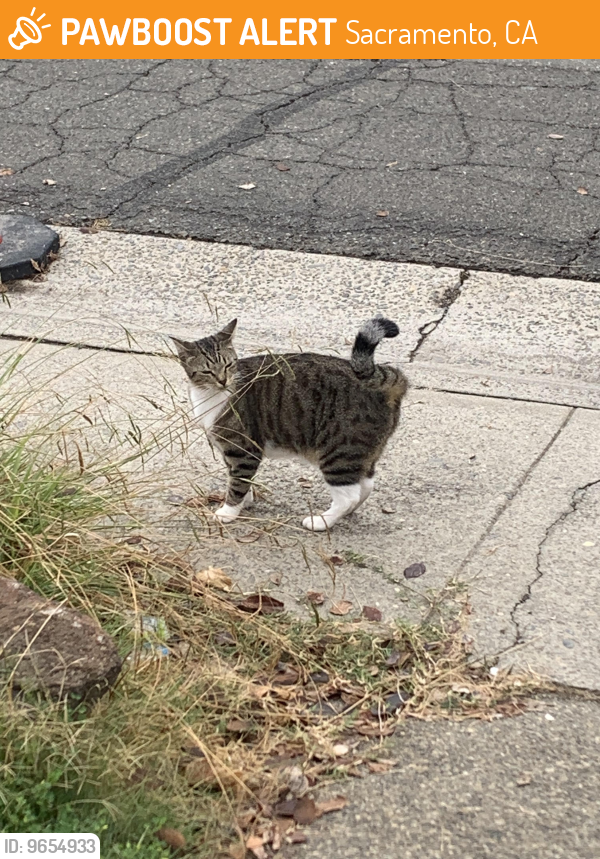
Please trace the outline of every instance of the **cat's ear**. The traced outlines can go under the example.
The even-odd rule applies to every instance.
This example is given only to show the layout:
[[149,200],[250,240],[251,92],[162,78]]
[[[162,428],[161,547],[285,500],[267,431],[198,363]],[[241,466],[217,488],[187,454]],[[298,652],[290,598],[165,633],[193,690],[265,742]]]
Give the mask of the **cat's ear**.
[[217,333],[216,338],[221,342],[231,341],[234,332],[237,325],[237,319],[233,319],[220,331]]
[[180,339],[176,337],[169,335],[169,339],[173,342],[176,348],[178,356],[182,360],[189,356],[193,350],[194,344]]

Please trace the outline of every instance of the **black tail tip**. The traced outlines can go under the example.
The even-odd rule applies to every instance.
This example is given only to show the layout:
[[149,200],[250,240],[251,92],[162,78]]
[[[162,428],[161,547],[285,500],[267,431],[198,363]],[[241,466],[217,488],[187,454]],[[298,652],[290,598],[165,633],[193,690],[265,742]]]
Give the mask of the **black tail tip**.
[[378,324],[382,327],[384,333],[384,337],[389,338],[393,338],[399,335],[399,328],[397,324],[390,320],[382,317],[377,319]]

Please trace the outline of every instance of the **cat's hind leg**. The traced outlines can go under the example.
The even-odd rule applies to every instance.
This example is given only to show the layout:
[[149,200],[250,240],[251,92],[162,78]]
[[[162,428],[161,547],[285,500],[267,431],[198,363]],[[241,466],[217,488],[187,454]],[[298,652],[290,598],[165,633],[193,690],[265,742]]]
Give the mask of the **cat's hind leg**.
[[323,531],[329,529],[342,518],[352,512],[361,502],[361,482],[341,486],[329,484],[332,500],[330,508],[322,514],[309,516],[304,519],[302,524],[305,528],[315,531]]
[[254,450],[250,451],[237,447],[231,446],[224,449],[223,454],[229,473],[229,477],[225,501],[223,505],[215,511],[215,516],[221,523],[226,524],[233,522],[240,514],[246,500],[252,500],[253,495],[251,483],[261,462],[262,455]]

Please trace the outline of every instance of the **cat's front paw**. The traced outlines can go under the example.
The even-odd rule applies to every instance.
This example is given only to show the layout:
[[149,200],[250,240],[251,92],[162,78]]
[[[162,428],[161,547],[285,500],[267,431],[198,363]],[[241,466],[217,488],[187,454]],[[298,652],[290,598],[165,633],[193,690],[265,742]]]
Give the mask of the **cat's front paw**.
[[214,516],[223,524],[228,524],[234,521],[239,514],[242,505],[233,506],[225,504],[215,511]]
[[304,519],[302,523],[303,527],[309,530],[316,531],[323,531],[327,530],[328,526],[323,516],[316,515],[314,516],[308,516]]

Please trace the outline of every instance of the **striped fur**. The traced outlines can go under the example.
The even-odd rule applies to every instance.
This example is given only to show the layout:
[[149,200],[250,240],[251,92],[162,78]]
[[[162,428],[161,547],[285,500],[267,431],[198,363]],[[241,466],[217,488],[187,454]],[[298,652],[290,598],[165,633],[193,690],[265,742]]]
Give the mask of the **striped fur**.
[[350,360],[310,353],[266,354],[237,360],[231,341],[236,320],[217,334],[192,343],[173,339],[193,389],[195,404],[223,402],[222,410],[207,422],[210,439],[221,449],[229,474],[226,502],[216,514],[223,522],[232,521],[241,510],[256,472],[264,456],[291,456],[309,460],[319,467],[331,491],[332,507],[324,513],[304,520],[305,527],[318,531],[330,527],[366,500],[372,488],[375,466],[398,422],[401,402],[407,388],[407,380],[397,368],[373,363],[373,352],[382,338],[398,336],[398,329],[394,322],[378,317],[364,324],[357,335]]

